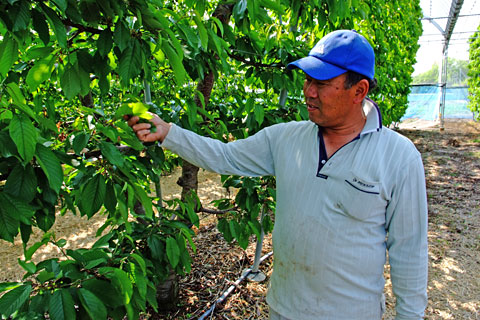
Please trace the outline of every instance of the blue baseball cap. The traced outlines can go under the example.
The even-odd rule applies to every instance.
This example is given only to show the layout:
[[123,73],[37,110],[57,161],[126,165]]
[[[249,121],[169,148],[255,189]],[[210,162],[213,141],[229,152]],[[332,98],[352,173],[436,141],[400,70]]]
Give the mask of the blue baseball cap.
[[365,38],[354,30],[338,30],[330,33],[323,37],[314,47],[310,52],[308,56],[300,59],[288,64],[287,68],[290,69],[298,68],[302,70],[311,77],[318,80],[327,80],[338,76],[348,71],[353,71],[372,79],[374,78],[375,58],[373,48]]

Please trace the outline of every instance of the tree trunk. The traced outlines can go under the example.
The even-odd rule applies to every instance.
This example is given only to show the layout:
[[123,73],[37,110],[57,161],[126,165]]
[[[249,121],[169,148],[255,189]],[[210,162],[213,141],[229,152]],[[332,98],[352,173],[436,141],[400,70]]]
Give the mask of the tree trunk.
[[193,191],[197,192],[198,188],[198,175],[199,167],[196,166],[190,163],[185,160],[183,160],[182,170],[182,174],[176,183],[182,187],[181,200],[185,201],[188,195]]
[[173,310],[176,306],[178,301],[179,295],[179,287],[178,278],[174,271],[171,270],[167,279],[161,284],[157,286],[157,299],[158,309],[162,311],[166,311]]

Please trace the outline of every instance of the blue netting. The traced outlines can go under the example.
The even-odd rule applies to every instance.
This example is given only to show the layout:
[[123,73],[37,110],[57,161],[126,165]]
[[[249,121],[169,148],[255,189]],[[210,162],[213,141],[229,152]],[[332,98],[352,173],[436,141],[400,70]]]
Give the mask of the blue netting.
[[[438,119],[439,114],[440,88],[441,87],[429,85],[423,86],[411,86],[411,92],[408,97],[408,107],[405,114],[401,120],[412,118],[427,120],[434,120]],[[468,98],[468,87],[456,87],[454,88],[447,88],[445,99],[445,113],[444,118],[473,118],[473,113],[467,108]]]

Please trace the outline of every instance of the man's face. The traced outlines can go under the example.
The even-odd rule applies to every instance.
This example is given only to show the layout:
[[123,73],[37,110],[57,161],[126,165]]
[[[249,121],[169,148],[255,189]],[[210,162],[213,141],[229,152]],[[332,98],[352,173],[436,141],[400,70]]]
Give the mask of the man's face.
[[345,89],[344,83],[346,78],[346,73],[328,80],[316,80],[307,75],[304,84],[303,90],[309,115],[310,120],[323,127],[332,127],[341,125],[343,120],[346,119],[352,108],[352,94],[354,94],[354,88]]

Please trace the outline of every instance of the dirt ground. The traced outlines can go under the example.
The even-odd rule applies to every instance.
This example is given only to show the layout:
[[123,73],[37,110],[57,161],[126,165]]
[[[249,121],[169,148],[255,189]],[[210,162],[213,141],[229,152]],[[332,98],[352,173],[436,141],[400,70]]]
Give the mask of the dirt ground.
[[[409,137],[421,152],[425,166],[429,207],[429,274],[428,289],[429,299],[425,319],[480,319],[480,123],[466,120],[446,120],[444,130],[439,130],[439,125],[431,122],[412,121],[401,124],[399,132]],[[153,319],[198,319],[209,309],[217,298],[240,277],[242,271],[253,264],[255,249],[255,238],[245,252],[234,244],[227,244],[215,228],[215,217],[203,215],[196,239],[197,249],[191,273],[180,281],[180,295],[178,309],[149,317]],[[259,267],[268,276],[265,282],[242,281],[222,304],[216,306],[214,312],[205,319],[268,319],[268,309],[265,299],[273,258],[269,256]],[[58,238],[68,239],[67,248],[87,247],[95,241],[94,233],[103,222],[103,217],[97,216],[88,221],[80,217],[69,214],[58,218],[53,230]],[[0,240],[0,281],[19,281],[24,273],[17,263],[17,259],[22,256],[21,241],[17,240],[14,245]],[[206,207],[214,199],[230,196],[220,185],[219,175],[200,170],[199,196]],[[175,172],[162,180],[163,194],[169,197],[179,197],[180,189],[176,184],[179,173]],[[384,319],[394,319],[394,302],[387,264],[385,268],[387,309]],[[48,246],[39,250],[34,256],[34,260],[38,261],[48,257],[61,255],[52,247]],[[267,235],[263,244],[262,255],[271,251],[271,238]],[[40,239],[41,235],[37,233],[30,243]]]

